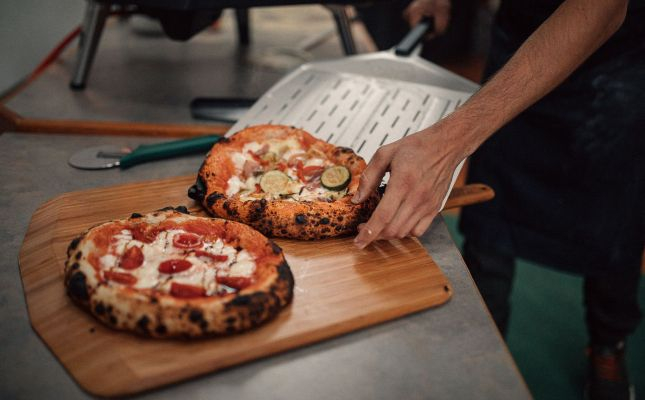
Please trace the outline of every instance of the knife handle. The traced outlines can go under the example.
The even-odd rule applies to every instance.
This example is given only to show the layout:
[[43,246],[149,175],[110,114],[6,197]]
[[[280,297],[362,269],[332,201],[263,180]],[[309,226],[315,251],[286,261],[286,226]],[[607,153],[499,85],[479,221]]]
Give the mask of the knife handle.
[[223,136],[215,135],[201,136],[193,138],[139,146],[130,153],[122,157],[119,161],[120,168],[124,169],[142,163],[149,161],[163,159],[183,155],[203,152],[207,152],[212,146],[223,138]]

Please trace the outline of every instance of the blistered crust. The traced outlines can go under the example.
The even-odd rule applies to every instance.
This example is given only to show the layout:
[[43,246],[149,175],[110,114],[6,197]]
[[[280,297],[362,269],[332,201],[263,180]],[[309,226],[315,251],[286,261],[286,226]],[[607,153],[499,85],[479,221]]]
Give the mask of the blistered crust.
[[[111,328],[136,332],[141,335],[158,338],[197,338],[231,334],[247,330],[269,321],[292,301],[294,282],[292,273],[279,246],[255,231],[238,223],[219,220],[230,229],[265,248],[266,257],[256,263],[256,268],[261,269],[260,280],[236,293],[227,295],[185,299],[152,290],[138,290],[124,286],[109,285],[93,267],[87,256],[95,249],[94,242],[89,238],[94,230],[140,218],[147,217],[134,213],[128,220],[114,221],[92,228],[73,240],[68,249],[68,257],[65,267],[65,285],[69,296],[75,303],[88,311],[99,320]],[[178,218],[195,220],[206,219],[184,215],[174,210],[166,210],[151,214],[157,216],[163,213],[168,218]]]
[[[361,204],[352,204],[351,199],[358,189],[360,177],[366,166],[365,161],[350,148],[338,147],[317,139],[303,130],[292,127],[276,125],[259,125],[242,130],[227,140],[218,142],[210,151],[200,169],[196,182],[188,191],[190,197],[201,202],[206,209],[215,216],[245,223],[255,228],[267,236],[309,240],[354,234],[359,224],[367,221],[377,204],[380,196],[376,192]],[[350,170],[352,177],[347,189],[347,195],[333,202],[317,201],[264,200],[242,201],[234,197],[230,198],[225,195],[226,189],[227,174],[231,174],[230,152],[241,150],[246,142],[262,142],[269,139],[285,139],[293,137],[324,152],[330,160],[337,164],[346,166]]]

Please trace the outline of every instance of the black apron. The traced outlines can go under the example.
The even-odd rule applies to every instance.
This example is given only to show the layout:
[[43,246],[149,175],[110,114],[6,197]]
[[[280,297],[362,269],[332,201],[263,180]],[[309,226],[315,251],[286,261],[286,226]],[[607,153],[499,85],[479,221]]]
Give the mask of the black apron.
[[[645,242],[645,8],[642,3],[632,2],[625,22],[619,31],[559,87],[496,133],[475,152],[470,160],[469,181],[486,183],[496,191],[494,201],[463,209],[460,228],[468,240],[502,254],[521,257],[571,272],[596,275],[638,269]],[[520,45],[558,6],[558,1],[504,1],[501,5],[493,31],[493,38],[486,76],[490,76],[506,62]]]

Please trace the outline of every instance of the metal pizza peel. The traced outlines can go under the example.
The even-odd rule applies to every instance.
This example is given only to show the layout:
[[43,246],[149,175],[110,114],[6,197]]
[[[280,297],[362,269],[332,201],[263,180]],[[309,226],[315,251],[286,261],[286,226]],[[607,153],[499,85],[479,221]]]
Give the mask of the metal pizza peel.
[[[392,50],[341,58],[337,60],[306,63],[287,75],[267,91],[227,132],[227,137],[251,125],[264,124],[277,124],[290,125],[306,130],[318,138],[338,146],[350,147],[368,162],[379,147],[393,142],[433,124],[451,113],[467,100],[480,86],[420,57],[420,44],[425,35],[434,28],[432,20],[424,19]],[[463,165],[463,160],[454,172],[452,182],[444,199],[445,203]]]

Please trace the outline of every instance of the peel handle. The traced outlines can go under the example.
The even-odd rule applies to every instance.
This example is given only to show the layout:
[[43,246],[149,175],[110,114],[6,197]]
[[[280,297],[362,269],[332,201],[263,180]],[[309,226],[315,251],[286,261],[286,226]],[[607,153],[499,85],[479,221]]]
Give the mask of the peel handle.
[[419,45],[426,34],[434,31],[434,18],[430,17],[424,17],[417,25],[413,27],[411,31],[402,39],[400,43],[396,45],[394,52],[398,56],[406,57],[411,55],[415,48]]

